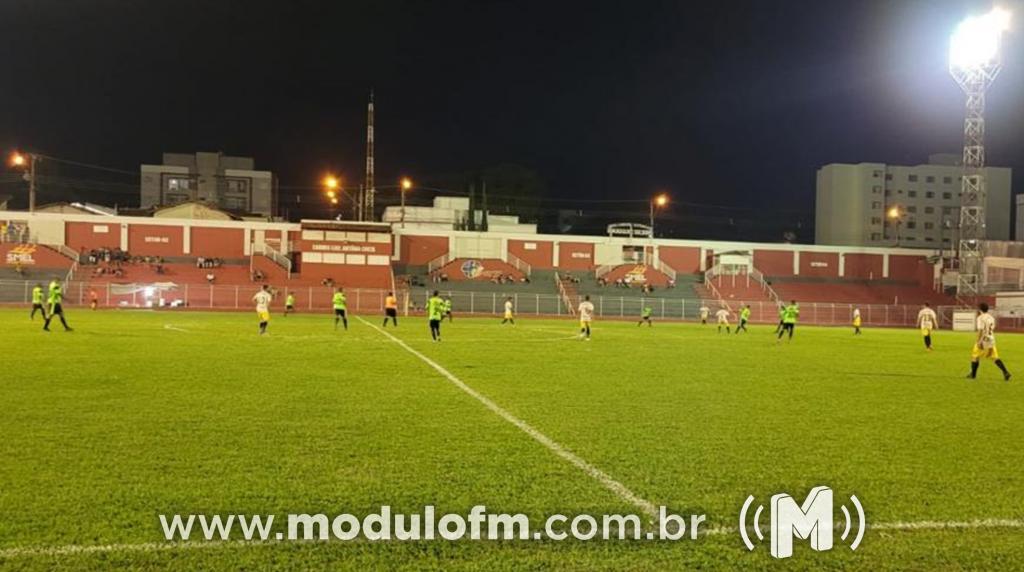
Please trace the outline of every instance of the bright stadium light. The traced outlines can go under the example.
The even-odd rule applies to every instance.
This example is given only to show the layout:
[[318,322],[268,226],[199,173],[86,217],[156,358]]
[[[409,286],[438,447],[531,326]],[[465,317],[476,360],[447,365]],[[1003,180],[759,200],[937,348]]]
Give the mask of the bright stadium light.
[[952,36],[950,44],[950,63],[951,69],[975,69],[989,64],[998,60],[1002,33],[1008,30],[1011,17],[1008,11],[998,7],[993,9],[987,14],[968,18],[959,25]]
[[405,229],[406,207],[406,192],[411,189],[413,185],[412,181],[407,177],[403,177],[400,182],[400,192],[401,202],[400,213],[401,227]]
[[324,186],[328,189],[333,190],[339,188],[340,182],[338,178],[332,175],[329,175],[324,178],[323,182]]
[[666,206],[668,204],[669,198],[666,193],[662,193],[657,195],[651,199],[650,204],[649,222],[651,237],[653,240],[654,236],[654,226],[656,209]]
[[27,163],[27,158],[23,153],[15,152],[11,154],[9,161],[10,165],[14,167],[24,167]]
[[900,210],[898,206],[892,206],[888,212],[888,216],[891,220],[895,220],[900,218],[901,214]]
[[986,14],[965,19],[956,29],[951,38],[949,52],[949,71],[966,95],[966,111],[964,121],[963,173],[961,180],[959,219],[959,238],[956,254],[958,263],[957,284],[957,297],[960,304],[973,305],[981,292],[982,280],[983,243],[987,236],[985,225],[986,215],[985,152],[985,95],[1001,69],[1001,42],[1003,33],[1009,29],[1010,13],[1004,9],[995,8]]

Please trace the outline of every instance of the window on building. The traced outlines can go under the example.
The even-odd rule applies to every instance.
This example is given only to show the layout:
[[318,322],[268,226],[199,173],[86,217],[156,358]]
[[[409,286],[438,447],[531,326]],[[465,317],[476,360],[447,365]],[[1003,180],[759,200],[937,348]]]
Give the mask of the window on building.
[[913,190],[909,191],[908,192],[908,196],[913,198],[917,196],[917,192]]
[[934,183],[935,181],[935,177],[933,176],[927,176],[926,178],[926,182],[929,183]]
[[952,184],[952,177],[948,176],[944,176],[946,177],[943,177],[943,183],[946,184]]
[[931,237],[926,237],[923,239],[927,242],[932,242],[935,240]]
[[949,238],[943,238],[942,242],[945,244],[947,244],[951,243],[951,239]]
[[871,208],[874,209],[880,209],[881,207],[881,202],[879,201],[873,201],[871,204]]
[[927,198],[931,199],[935,197],[935,193],[932,191],[926,191],[925,196]]
[[229,196],[224,196],[222,202],[224,208],[240,211],[248,211],[249,209],[248,201],[247,197]]
[[892,174],[886,174],[885,176],[885,180],[889,181],[893,180],[893,178]]
[[905,239],[903,240],[910,241],[914,241],[917,239],[913,236],[908,236],[903,238]]
[[871,220],[871,224],[876,226],[881,224],[881,222],[882,222],[880,217],[872,217]]
[[897,194],[903,194],[904,191],[902,189],[898,189],[900,190],[897,190]]
[[878,178],[882,176],[882,171],[880,170],[874,170],[873,172],[873,176],[874,178]]
[[930,222],[925,222],[924,225],[924,229],[927,230],[932,230],[934,227],[934,223]]
[[930,214],[934,213],[934,207],[928,206],[926,207],[925,207],[924,211],[926,214]]
[[942,211],[943,215],[948,215],[952,214],[953,210],[953,207],[943,207]]
[[916,229],[916,222],[914,221],[909,221],[907,222],[906,223],[906,228],[909,229]]
[[908,181],[911,182],[917,182],[918,180],[918,175],[914,174],[910,174],[909,176],[908,174]]
[[908,206],[905,210],[909,213],[916,213],[917,211],[917,207],[915,206]]
[[871,239],[872,241],[876,241],[880,240],[880,233],[871,233]]
[[875,186],[873,186],[872,191],[874,194],[878,194],[881,193],[881,187],[877,185]]
[[891,196],[892,192],[892,190],[890,189],[886,189],[885,192],[885,196]]
[[187,177],[168,177],[166,180],[166,190],[175,191],[183,190],[187,191],[193,189],[193,178],[185,176]]
[[943,192],[942,197],[945,200],[950,200],[952,197],[952,193],[950,192]]

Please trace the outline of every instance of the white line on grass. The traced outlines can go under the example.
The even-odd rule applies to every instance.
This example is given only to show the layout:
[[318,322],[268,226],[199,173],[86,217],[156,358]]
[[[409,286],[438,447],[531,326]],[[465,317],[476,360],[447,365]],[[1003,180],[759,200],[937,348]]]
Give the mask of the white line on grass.
[[[24,557],[59,557],[79,555],[135,552],[144,553],[152,553],[164,551],[259,546],[282,544],[293,544],[314,543],[321,546],[322,541],[309,541],[283,542],[275,540],[232,541],[213,540],[209,541],[196,541],[133,543],[92,545],[30,546],[0,549],[0,560]],[[868,524],[868,531],[916,531],[998,529],[1002,528],[1019,529],[1024,528],[1024,520],[1016,519],[982,519],[970,521],[935,521],[897,522]],[[737,529],[733,527],[713,527],[702,529],[699,534],[709,536],[718,536],[735,534]],[[337,541],[346,544],[353,541]]]
[[622,499],[639,508],[653,521],[658,518],[658,510],[654,504],[638,496],[624,485],[545,435],[521,419],[515,416],[472,388],[446,369],[393,335],[360,317],[360,321],[384,335],[434,369],[458,388],[516,427],[563,459],[574,465]]
[[165,324],[163,329],[174,331],[187,333],[190,331],[189,330],[182,328],[177,327],[169,324]]

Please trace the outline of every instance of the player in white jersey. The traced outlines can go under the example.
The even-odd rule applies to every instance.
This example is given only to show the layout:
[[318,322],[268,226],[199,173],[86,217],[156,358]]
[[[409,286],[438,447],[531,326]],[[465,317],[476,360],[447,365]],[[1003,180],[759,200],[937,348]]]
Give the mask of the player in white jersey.
[[702,324],[707,324],[708,318],[710,314],[710,309],[706,305],[702,305],[699,310],[699,316]]
[[967,379],[975,379],[979,365],[979,361],[983,357],[994,360],[995,365],[1002,371],[1004,380],[1009,381],[1011,376],[998,354],[995,337],[996,321],[995,317],[988,313],[989,308],[987,304],[983,302],[978,305],[979,312],[976,321],[977,338],[971,352],[971,371]]
[[924,342],[927,351],[932,351],[932,331],[937,328],[938,324],[937,315],[927,302],[926,302],[920,311],[917,317],[917,324],[920,329]]
[[578,311],[580,323],[580,338],[589,341],[591,338],[591,324],[594,312],[594,305],[590,300],[590,296],[586,295],[578,307]]
[[854,308],[852,316],[852,322],[854,329],[854,335],[861,335],[861,327],[862,321],[861,316],[861,312],[859,308]]
[[264,284],[261,290],[253,296],[252,300],[256,305],[256,309],[259,319],[259,335],[266,335],[268,323],[270,318],[269,307],[272,300],[272,295],[269,290],[269,285]]
[[514,308],[513,301],[513,297],[508,297],[504,304],[504,317],[501,324],[509,323],[514,326],[514,314],[513,310]]
[[729,310],[723,307],[716,312],[717,323],[718,327],[718,333],[722,333],[721,332],[724,325],[726,333],[730,333],[730,327],[728,319],[730,314]]

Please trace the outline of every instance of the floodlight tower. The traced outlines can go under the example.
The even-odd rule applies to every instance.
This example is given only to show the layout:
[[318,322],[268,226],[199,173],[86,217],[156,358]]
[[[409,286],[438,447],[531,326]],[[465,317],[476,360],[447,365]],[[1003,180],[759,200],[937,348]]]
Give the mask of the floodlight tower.
[[985,94],[1001,69],[1001,35],[1009,27],[1010,15],[1006,10],[995,8],[987,14],[968,18],[958,26],[951,39],[949,67],[950,73],[966,94],[966,114],[964,126],[963,175],[959,226],[960,232],[958,247],[959,271],[957,297],[962,302],[971,302],[979,294],[982,283],[983,242],[986,237],[985,224],[986,191],[984,174],[985,158],[984,140],[985,130]]
[[366,155],[366,167],[364,192],[364,213],[361,220],[373,221],[374,217],[375,188],[374,139],[374,95],[371,89],[367,112]]

